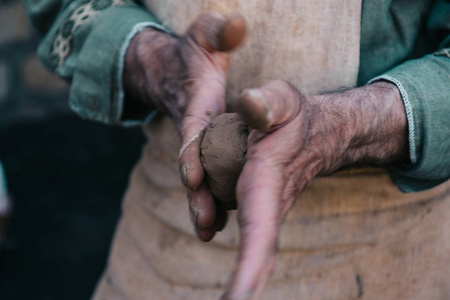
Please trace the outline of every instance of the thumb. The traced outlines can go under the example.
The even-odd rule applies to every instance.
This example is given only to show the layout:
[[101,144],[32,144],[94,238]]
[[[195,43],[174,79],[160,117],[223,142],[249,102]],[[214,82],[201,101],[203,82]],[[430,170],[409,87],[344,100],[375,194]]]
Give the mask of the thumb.
[[264,132],[271,131],[280,127],[289,122],[298,115],[301,108],[301,103],[299,99],[300,94],[296,89],[286,82],[279,80],[267,82],[260,89],[248,89],[243,92],[236,104],[235,109],[247,125],[254,129]]
[[234,271],[228,289],[220,300],[254,300],[259,299],[274,270],[279,222],[280,198],[283,180],[280,174],[269,161],[258,158],[250,155],[239,178],[237,189],[237,198],[239,207],[238,214],[239,225],[241,234],[238,261]]
[[216,12],[207,12],[199,16],[191,26],[186,35],[186,36],[194,39],[202,47],[209,51],[216,51],[227,52],[232,50],[241,44],[245,37],[246,33],[246,24],[245,20],[241,15],[234,13],[226,17]]

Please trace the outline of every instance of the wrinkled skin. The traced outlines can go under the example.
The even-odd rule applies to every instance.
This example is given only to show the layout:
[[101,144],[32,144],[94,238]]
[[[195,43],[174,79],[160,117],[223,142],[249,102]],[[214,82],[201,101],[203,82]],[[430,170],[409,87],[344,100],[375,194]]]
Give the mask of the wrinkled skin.
[[380,82],[361,88],[350,90],[346,92],[313,97],[303,95],[293,87],[282,81],[272,81],[257,89],[245,91],[241,96],[237,110],[251,129],[248,141],[247,159],[237,184],[238,215],[241,234],[239,257],[228,291],[222,296],[222,300],[258,299],[273,271],[277,244],[278,229],[296,197],[312,178],[318,175],[327,175],[341,168],[363,164],[384,164],[407,160],[406,121],[404,107],[397,88],[390,83]]
[[199,238],[205,241],[212,239],[216,231],[221,230],[226,222],[226,210],[216,204],[204,181],[204,172],[200,159],[200,143],[204,132],[214,118],[225,111],[225,97],[226,75],[230,60],[229,52],[238,46],[244,38],[246,27],[242,17],[235,15],[226,18],[217,13],[210,12],[202,15],[193,23],[184,37],[176,37],[154,29],[145,29],[133,38],[126,53],[123,83],[126,95],[124,118],[139,117],[142,112],[148,112],[151,108],[155,108],[172,116],[176,123],[182,139],[179,159],[181,179],[188,189],[191,216]]
[[[258,299],[272,273],[275,263],[278,229],[295,198],[314,176],[329,174],[341,168],[358,165],[383,165],[407,160],[407,122],[402,100],[397,88],[388,82],[378,82],[364,87],[343,92],[319,96],[305,96],[284,81],[272,81],[257,89],[244,91],[238,102],[236,110],[250,127],[246,162],[237,184],[238,214],[241,236],[238,261],[223,300]],[[180,153],[180,171],[183,183],[188,186],[191,214],[199,238],[208,242],[226,223],[226,212],[213,198],[203,180],[204,173],[200,161],[199,144],[204,131],[214,117],[225,111],[225,79],[230,57],[226,52],[237,46],[245,34],[245,24],[239,16],[228,19],[214,13],[208,13],[199,17],[184,37],[176,37],[151,29],[146,29],[134,38],[127,52],[123,83],[126,93],[125,117],[137,116],[132,107],[155,108],[169,114],[175,119],[182,138],[182,147]],[[227,36],[237,37],[227,42]]]

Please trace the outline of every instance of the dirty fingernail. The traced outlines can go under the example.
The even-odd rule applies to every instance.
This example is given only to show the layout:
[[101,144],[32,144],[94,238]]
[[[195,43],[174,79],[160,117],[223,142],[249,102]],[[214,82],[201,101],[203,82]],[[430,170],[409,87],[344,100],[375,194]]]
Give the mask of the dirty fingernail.
[[187,167],[184,163],[182,166],[181,164],[180,170],[180,174],[182,182],[186,187],[188,183],[187,172]]
[[195,227],[196,221],[196,217],[192,210],[190,210],[190,216],[191,222]]
[[197,223],[199,214],[200,212],[200,208],[195,204],[191,202],[190,203],[190,211],[191,219],[195,227],[197,227]]

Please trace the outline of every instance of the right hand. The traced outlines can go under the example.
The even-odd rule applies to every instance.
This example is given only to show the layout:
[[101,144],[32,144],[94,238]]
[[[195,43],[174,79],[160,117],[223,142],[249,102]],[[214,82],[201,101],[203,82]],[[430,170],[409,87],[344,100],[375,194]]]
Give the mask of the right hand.
[[200,159],[200,143],[206,129],[216,116],[225,112],[225,97],[226,77],[230,61],[229,51],[235,49],[244,39],[246,28],[244,19],[239,14],[226,18],[216,12],[208,12],[198,17],[183,37],[177,37],[152,28],[145,29],[135,36],[132,40],[126,54],[123,81],[126,96],[124,117],[129,118],[139,114],[138,110],[156,109],[170,115],[175,121],[182,140],[179,162],[182,181],[187,187],[191,215],[198,237],[205,241],[212,239],[216,232],[222,229],[225,225],[227,215],[225,210],[217,206],[204,181],[204,172]]
[[248,139],[246,160],[237,184],[236,196],[238,205],[238,218],[240,230],[240,243],[238,260],[228,288],[221,300],[259,300],[274,270],[280,226],[299,193],[316,176],[331,174],[339,169],[347,167],[394,164],[408,162],[408,132],[406,112],[401,95],[396,85],[386,82],[376,82],[366,86],[336,93],[316,96],[308,96],[303,94],[294,87],[283,81],[271,81],[256,89],[246,90],[240,97],[236,110],[251,130]]

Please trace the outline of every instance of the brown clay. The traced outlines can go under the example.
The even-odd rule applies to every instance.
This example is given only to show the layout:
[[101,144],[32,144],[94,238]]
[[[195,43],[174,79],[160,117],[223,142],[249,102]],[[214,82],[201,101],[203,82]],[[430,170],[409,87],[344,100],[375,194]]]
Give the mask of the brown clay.
[[215,118],[206,132],[203,140],[201,146],[202,163],[206,173],[205,177],[210,191],[218,201],[229,203],[235,201],[235,193],[237,181],[245,161],[247,145],[248,128],[237,114],[231,113],[226,113]]

